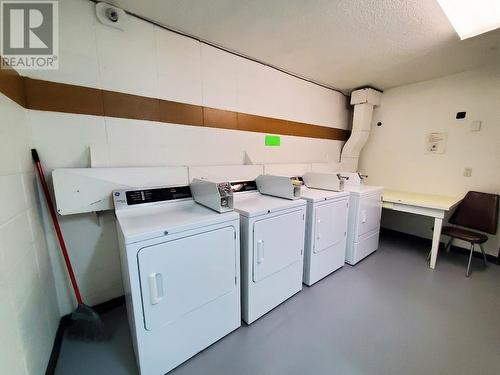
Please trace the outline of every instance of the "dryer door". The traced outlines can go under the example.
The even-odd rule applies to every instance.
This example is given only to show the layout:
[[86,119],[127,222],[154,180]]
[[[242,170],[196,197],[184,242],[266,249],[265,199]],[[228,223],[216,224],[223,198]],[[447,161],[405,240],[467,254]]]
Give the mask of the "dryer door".
[[257,282],[279,271],[293,263],[301,259],[304,243],[304,235],[305,227],[303,210],[300,210],[260,220],[254,223],[253,244],[253,281]]
[[236,248],[235,231],[233,227],[226,227],[143,248],[138,252],[138,257],[145,328],[151,330],[172,323],[200,307],[222,296],[235,290],[236,278]]
[[348,213],[347,200],[342,200],[321,205],[316,208],[314,218],[315,222],[314,241],[313,252],[318,253],[326,249],[345,239],[347,228],[347,217]]
[[380,227],[380,222],[382,207],[382,193],[376,193],[376,194],[365,196],[361,196],[359,202],[359,207],[357,229],[357,237],[361,236]]

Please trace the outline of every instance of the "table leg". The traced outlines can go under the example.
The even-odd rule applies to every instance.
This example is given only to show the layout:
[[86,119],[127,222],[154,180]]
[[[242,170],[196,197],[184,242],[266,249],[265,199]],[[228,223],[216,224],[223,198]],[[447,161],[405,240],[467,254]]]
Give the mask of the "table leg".
[[435,218],[434,220],[434,224],[433,235],[431,252],[430,263],[430,267],[431,269],[435,269],[438,252],[439,248],[441,232],[443,219],[441,218]]

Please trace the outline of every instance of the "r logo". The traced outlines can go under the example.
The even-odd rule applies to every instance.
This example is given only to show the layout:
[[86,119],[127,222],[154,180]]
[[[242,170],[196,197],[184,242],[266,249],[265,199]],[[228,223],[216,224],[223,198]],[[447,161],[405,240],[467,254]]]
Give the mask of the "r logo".
[[57,30],[57,1],[19,1],[6,0],[1,1],[2,17],[1,41],[2,45],[1,53],[3,62],[15,68],[26,69],[53,69],[58,67],[49,66],[48,62],[54,62],[57,58],[57,43],[58,39]]

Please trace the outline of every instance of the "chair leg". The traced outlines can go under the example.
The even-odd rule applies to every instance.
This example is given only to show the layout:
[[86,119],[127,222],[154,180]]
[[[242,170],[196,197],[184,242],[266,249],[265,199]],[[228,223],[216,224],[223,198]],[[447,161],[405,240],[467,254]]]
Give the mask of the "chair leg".
[[471,243],[471,247],[470,252],[468,264],[466,273],[466,277],[469,277],[471,272],[471,270],[470,272],[472,258],[474,250],[474,245],[475,244]]
[[453,237],[450,237],[450,238],[446,245],[445,250],[446,252],[450,252],[451,246],[453,239]]
[[479,244],[481,251],[483,256],[484,264],[487,265],[487,258],[484,250],[482,244]]

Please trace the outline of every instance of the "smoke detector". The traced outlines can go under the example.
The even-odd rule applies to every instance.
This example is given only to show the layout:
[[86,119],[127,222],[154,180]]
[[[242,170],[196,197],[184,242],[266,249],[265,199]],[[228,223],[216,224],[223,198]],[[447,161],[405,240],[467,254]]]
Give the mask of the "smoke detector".
[[127,15],[124,10],[112,5],[102,2],[96,3],[96,15],[98,20],[103,24],[120,30],[124,30],[125,22]]

